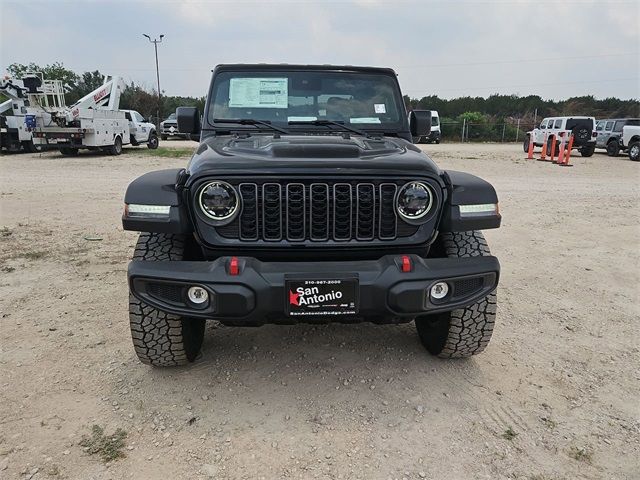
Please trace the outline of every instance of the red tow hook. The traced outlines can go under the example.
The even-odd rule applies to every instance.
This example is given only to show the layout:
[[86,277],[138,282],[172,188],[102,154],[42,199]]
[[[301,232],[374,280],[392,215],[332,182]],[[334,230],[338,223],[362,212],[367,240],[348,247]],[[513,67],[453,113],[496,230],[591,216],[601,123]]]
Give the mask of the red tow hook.
[[410,257],[404,254],[401,258],[401,271],[407,273],[407,272],[411,272],[412,268],[412,265]]
[[228,271],[229,275],[234,276],[240,275],[239,274],[239,269],[240,271],[238,258],[234,256],[235,257],[231,257],[231,259],[229,263]]

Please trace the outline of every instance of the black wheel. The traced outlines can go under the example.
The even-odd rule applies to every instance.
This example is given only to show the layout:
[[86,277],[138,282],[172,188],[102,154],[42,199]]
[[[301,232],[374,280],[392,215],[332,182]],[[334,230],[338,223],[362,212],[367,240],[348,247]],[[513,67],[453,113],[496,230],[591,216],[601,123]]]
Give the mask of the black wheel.
[[59,151],[64,156],[77,156],[78,154],[78,150],[77,148],[67,147],[61,147]]
[[148,140],[147,145],[149,149],[157,149],[159,145],[159,142],[157,134],[153,133],[151,133]]
[[523,149],[525,153],[528,153],[529,149],[530,140],[530,136],[528,135],[526,135],[524,139],[523,145]]
[[28,140],[30,141],[26,141],[22,142],[23,149],[27,152],[30,153],[36,153],[41,151],[42,147],[34,144],[33,140]]
[[161,135],[160,137],[163,141],[168,139],[167,135]]
[[608,143],[606,148],[608,157],[609,156],[614,157],[618,156],[618,155],[620,151],[620,146],[617,140],[615,139],[613,140],[612,140]]
[[[480,353],[485,349],[491,338],[495,322],[496,310],[496,293],[493,292],[475,304],[465,308],[433,315],[420,316],[415,319],[415,323],[422,345],[432,354],[444,358],[464,358]],[[490,252],[485,239],[480,231],[467,231],[469,232],[441,233],[432,249],[436,256],[454,258],[480,256],[489,256]]]
[[640,142],[636,141],[634,141],[630,143],[628,151],[628,155],[630,160],[635,161],[639,161],[640,159]]
[[594,154],[595,150],[595,146],[591,145],[593,146],[585,146],[581,147],[579,151],[583,157],[590,157]]
[[589,128],[584,125],[578,125],[573,128],[571,132],[574,137],[574,142],[578,145],[583,145],[588,142],[591,137],[592,132]]
[[440,139],[436,139],[435,142],[436,144],[440,144]]
[[[173,366],[184,365],[194,361],[200,352],[204,336],[205,320],[177,316],[160,311],[139,300],[130,293],[129,298],[129,316],[131,333],[135,351],[138,357],[143,363],[155,366]],[[154,261],[170,260],[175,261],[180,261],[184,259],[187,252],[187,239],[181,235],[152,233],[142,233],[135,248],[133,260]]]
[[116,156],[121,154],[122,152],[122,140],[120,136],[116,136],[114,140],[114,144],[108,147],[108,150],[110,154]]

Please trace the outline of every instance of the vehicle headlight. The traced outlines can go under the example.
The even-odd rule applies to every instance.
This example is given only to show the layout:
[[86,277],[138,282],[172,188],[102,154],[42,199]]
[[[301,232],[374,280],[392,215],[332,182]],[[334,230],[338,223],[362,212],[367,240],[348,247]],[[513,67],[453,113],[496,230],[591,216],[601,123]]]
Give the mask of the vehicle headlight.
[[199,195],[199,204],[202,211],[207,217],[217,221],[222,221],[230,219],[238,212],[239,206],[239,201],[237,193],[233,186],[223,181],[211,181],[201,188]]
[[396,208],[399,215],[405,219],[411,221],[420,219],[430,212],[433,202],[433,194],[430,188],[424,183],[415,181],[407,183],[399,190],[396,202]]

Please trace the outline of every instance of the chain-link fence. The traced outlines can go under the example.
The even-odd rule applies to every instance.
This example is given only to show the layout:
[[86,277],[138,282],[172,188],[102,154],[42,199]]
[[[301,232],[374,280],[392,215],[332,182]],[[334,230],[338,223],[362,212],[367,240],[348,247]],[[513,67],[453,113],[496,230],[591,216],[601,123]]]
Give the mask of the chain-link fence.
[[441,123],[441,128],[442,140],[448,142],[520,142],[524,140],[524,135],[534,127],[533,123],[516,122],[514,123],[493,123],[489,122],[477,123],[467,122],[463,120],[458,122],[445,122]]

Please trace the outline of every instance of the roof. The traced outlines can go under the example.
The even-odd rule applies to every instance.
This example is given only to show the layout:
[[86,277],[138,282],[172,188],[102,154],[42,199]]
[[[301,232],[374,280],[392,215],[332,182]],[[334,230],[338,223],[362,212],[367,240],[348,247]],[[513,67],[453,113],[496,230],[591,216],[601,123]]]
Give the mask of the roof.
[[260,63],[256,64],[220,64],[215,67],[214,71],[233,70],[284,70],[317,71],[340,71],[363,72],[397,75],[392,68],[380,67],[345,65],[328,65],[330,64],[316,65],[286,64],[287,63],[275,64]]

